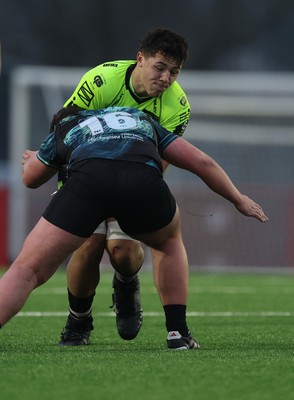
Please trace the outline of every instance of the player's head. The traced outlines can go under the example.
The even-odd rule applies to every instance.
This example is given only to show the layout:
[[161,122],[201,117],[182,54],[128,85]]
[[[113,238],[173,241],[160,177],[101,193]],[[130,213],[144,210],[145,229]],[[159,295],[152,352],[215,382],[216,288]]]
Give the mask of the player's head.
[[186,60],[188,53],[187,41],[180,35],[167,29],[156,29],[145,36],[141,43],[140,50],[137,54],[137,64],[133,73],[132,82],[136,93],[140,96],[159,97],[177,78],[183,65]]
[[144,55],[146,57],[154,57],[158,53],[175,60],[179,65],[183,66],[188,56],[188,47],[187,40],[183,36],[168,29],[158,28],[148,33],[142,40],[140,46],[140,50]]
[[54,114],[50,123],[50,126],[49,129],[51,133],[55,128],[55,125],[63,119],[69,116],[78,114],[80,112],[78,111],[84,110],[78,106],[69,104],[67,107],[62,108],[55,114]]

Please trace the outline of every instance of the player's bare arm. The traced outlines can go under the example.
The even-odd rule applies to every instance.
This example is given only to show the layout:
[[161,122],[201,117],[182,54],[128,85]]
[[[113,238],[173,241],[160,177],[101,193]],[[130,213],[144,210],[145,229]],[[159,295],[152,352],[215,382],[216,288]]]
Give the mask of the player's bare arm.
[[255,218],[262,222],[266,222],[268,219],[259,205],[247,196],[240,193],[221,166],[209,156],[182,138],[178,138],[171,142],[163,152],[164,159],[170,163],[180,168],[185,169],[197,175],[206,183],[209,188],[234,204],[238,211],[246,216]]
[[22,156],[22,178],[24,185],[30,188],[34,189],[39,187],[48,181],[57,173],[57,169],[50,167],[46,165],[37,158],[37,151],[25,150]]

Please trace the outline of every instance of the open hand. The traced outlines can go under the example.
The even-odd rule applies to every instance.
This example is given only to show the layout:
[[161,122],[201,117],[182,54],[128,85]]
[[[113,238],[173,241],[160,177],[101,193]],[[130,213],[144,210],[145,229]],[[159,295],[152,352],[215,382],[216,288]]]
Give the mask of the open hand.
[[241,195],[241,197],[237,203],[235,203],[235,206],[239,212],[246,216],[255,218],[262,222],[264,222],[268,221],[268,217],[265,214],[261,206],[247,196],[245,195]]

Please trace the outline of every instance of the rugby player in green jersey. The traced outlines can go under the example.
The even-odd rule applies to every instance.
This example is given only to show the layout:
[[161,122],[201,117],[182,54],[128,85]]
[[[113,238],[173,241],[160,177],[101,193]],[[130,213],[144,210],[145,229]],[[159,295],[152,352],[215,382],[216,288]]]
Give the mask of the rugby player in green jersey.
[[[111,106],[125,106],[137,108],[150,115],[168,130],[182,136],[190,118],[190,105],[183,90],[176,80],[186,60],[188,52],[187,42],[181,35],[166,29],[156,29],[143,38],[136,60],[106,62],[86,72],[72,95],[64,105],[64,107],[74,104],[84,109],[96,110]],[[113,303],[119,335],[126,340],[134,339],[140,330],[143,316],[141,307],[139,278],[137,274],[143,264],[144,252],[139,242],[134,240],[122,232],[115,220],[109,220],[101,224],[85,244],[74,253],[68,264],[67,275],[69,306],[69,313],[66,325],[61,334],[60,345],[87,345],[93,327],[92,304],[96,288],[100,279],[99,264],[106,248],[110,261],[115,270],[113,281]],[[186,320],[186,312],[188,277],[188,270],[184,266],[180,272],[171,268],[167,270],[159,265],[160,256],[152,250],[155,283],[165,312],[167,331],[178,331],[185,336],[188,331]],[[185,248],[180,237],[177,242],[179,258],[187,259]],[[164,171],[168,164],[163,162]]]

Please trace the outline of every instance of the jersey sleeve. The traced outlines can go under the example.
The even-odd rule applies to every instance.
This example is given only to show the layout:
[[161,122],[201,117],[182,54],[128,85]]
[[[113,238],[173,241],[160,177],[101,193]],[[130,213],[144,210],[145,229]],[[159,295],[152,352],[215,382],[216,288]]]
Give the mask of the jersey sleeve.
[[103,107],[102,100],[99,89],[103,85],[101,75],[102,66],[100,65],[88,71],[84,74],[70,98],[64,103],[64,107],[74,104],[84,109],[90,109],[90,110],[102,108]]
[[172,132],[170,132],[155,121],[153,121],[155,128],[157,136],[157,148],[160,155],[161,155],[165,148],[172,142],[179,137],[178,136],[178,135]]
[[55,137],[54,133],[50,133],[41,145],[39,150],[37,154],[37,158],[46,165],[50,167],[57,168],[57,169],[61,167],[62,163],[61,163],[57,154],[57,150]]
[[97,66],[85,73],[71,96],[65,103],[63,107],[74,104],[84,109],[91,110],[99,110],[114,105],[130,105],[119,103],[121,95],[125,90],[126,71],[130,65],[134,64],[135,61],[131,60],[120,60],[118,61],[107,62]]

